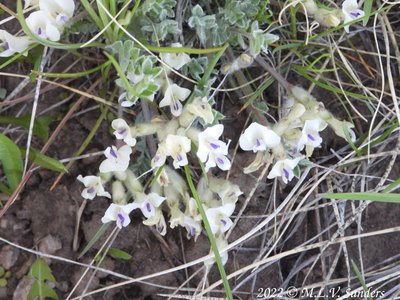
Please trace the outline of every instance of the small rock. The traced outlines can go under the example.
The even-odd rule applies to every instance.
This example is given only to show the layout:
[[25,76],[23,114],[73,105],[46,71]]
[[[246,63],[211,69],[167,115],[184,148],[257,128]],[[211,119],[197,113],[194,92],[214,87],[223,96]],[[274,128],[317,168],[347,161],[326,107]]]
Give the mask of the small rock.
[[54,254],[54,253],[62,248],[62,244],[60,239],[51,235],[47,235],[47,236],[40,240],[39,245],[38,244],[39,251],[43,252],[47,254]]
[[26,277],[24,277],[18,284],[13,294],[13,300],[16,300],[27,299],[31,286],[33,285],[34,281],[33,279],[29,279]]
[[63,281],[61,282],[56,282],[56,288],[60,291],[65,293],[68,292],[69,288],[69,285],[67,281]]
[[15,264],[19,256],[19,249],[13,247],[9,245],[7,245],[3,247],[0,252],[0,266],[4,267],[4,269],[8,270],[12,268]]

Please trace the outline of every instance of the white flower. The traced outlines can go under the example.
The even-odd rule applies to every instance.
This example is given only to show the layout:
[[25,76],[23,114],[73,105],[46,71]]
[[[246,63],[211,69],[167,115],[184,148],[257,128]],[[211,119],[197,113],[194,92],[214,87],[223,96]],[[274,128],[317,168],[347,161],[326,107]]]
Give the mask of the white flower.
[[296,157],[298,158],[290,159],[286,159],[277,161],[271,170],[267,177],[268,179],[272,179],[276,177],[282,177],[283,182],[286,183],[292,180],[294,176],[294,171],[293,173],[294,168],[298,165],[299,161],[303,159],[303,157]]
[[56,20],[59,25],[64,25],[73,15],[75,8],[75,4],[73,0],[39,0],[39,4],[40,10],[44,11],[50,14]]
[[208,102],[206,97],[201,98],[197,97],[193,102],[188,105],[187,106],[188,111],[192,114],[198,117],[202,118],[205,123],[208,124],[212,123],[214,119],[214,117],[211,105]]
[[136,145],[136,139],[132,137],[130,128],[126,122],[122,119],[114,119],[112,123],[112,128],[115,129],[114,134],[115,135],[117,139],[121,139],[128,145],[132,147]]
[[98,196],[102,196],[106,197],[111,198],[111,195],[107,192],[105,191],[100,177],[94,176],[88,176],[82,177],[84,176],[80,175],[76,178],[83,183],[85,187],[81,194],[83,198],[91,200],[97,195]]
[[[344,15],[344,23],[347,23],[356,19],[361,18],[362,18],[365,14],[363,10],[358,9],[358,5],[357,0],[345,0],[342,5],[342,11]],[[344,27],[346,32],[348,33],[349,31],[349,25],[348,25]]]
[[133,101],[129,101],[127,98],[127,94],[128,93],[124,92],[119,96],[118,101],[118,103],[123,107],[130,107],[134,105],[135,103]]
[[121,229],[123,227],[125,227],[130,224],[130,220],[131,221],[129,216],[130,212],[136,208],[131,202],[131,204],[123,205],[119,205],[112,203],[109,207],[105,213],[105,215],[101,218],[102,223],[107,223],[112,221],[116,221],[116,223],[117,227]]
[[218,166],[221,170],[229,170],[231,166],[230,162],[226,156],[228,153],[228,145],[220,140],[219,139],[225,127],[221,124],[219,124],[208,128],[202,132],[198,134],[198,140],[199,144],[198,148],[197,155],[202,162],[207,162],[205,167],[206,173],[212,167]]
[[190,152],[191,148],[191,142],[187,137],[183,136],[173,135],[169,134],[166,139],[165,144],[165,155],[170,156],[174,159],[173,164],[173,165],[175,169],[179,168],[180,166],[184,166],[188,164],[188,162],[186,153]]
[[233,213],[235,208],[235,204],[231,203],[227,203],[224,205],[219,207],[213,208],[208,208],[205,213],[208,221],[210,225],[211,230],[214,235],[217,233],[223,233],[227,231],[231,227],[233,223],[231,219],[229,218],[232,214]]
[[30,43],[30,39],[29,38],[24,36],[20,37],[17,37],[12,35],[6,31],[4,30],[0,30],[0,40],[4,42],[3,46],[4,50],[4,51],[0,53],[0,57],[7,57],[11,56],[15,53],[21,53],[25,51],[28,47]]
[[114,172],[123,172],[128,168],[130,159],[130,155],[132,152],[131,146],[125,145],[118,149],[114,146],[108,147],[104,153],[107,159],[103,161],[100,165],[99,169],[101,173]]
[[30,14],[26,19],[27,25],[32,32],[42,38],[51,40],[52,41],[59,41],[61,36],[61,32],[56,23],[56,21],[49,13],[39,10],[41,11],[36,11]]
[[302,134],[298,142],[297,147],[297,151],[301,151],[306,145],[306,148],[307,156],[311,156],[312,153],[314,148],[320,147],[321,143],[322,143],[322,139],[319,134],[319,132],[326,128],[327,125],[326,122],[320,119],[315,119],[311,120],[306,120],[302,131]]
[[[171,67],[177,70],[181,69],[183,65],[187,64],[191,59],[190,56],[185,53],[160,53],[160,58],[167,64]],[[174,43],[170,46],[177,48],[181,47],[183,46],[179,43]]]
[[251,151],[256,152],[261,151],[265,151],[269,148],[277,147],[280,143],[281,139],[275,132],[260,124],[254,122],[247,128],[241,136],[239,140],[239,144],[242,149],[246,151]]
[[159,105],[161,107],[170,106],[171,111],[172,115],[176,117],[180,116],[182,112],[182,104],[179,102],[186,100],[186,99],[190,94],[191,93],[189,89],[179,87],[178,85],[174,84],[170,85],[169,85],[165,92],[164,97],[161,101]]
[[170,208],[170,215],[171,213],[170,222],[170,227],[173,228],[179,225],[180,226],[184,227],[187,231],[187,238],[190,239],[191,237],[195,239],[196,240],[200,234],[202,228],[200,222],[195,220],[193,217],[190,217],[183,213],[177,206],[174,206]]
[[156,193],[151,193],[147,195],[144,195],[138,199],[133,202],[134,205],[141,210],[143,214],[147,219],[155,216],[157,210],[166,199],[165,197],[160,196]]

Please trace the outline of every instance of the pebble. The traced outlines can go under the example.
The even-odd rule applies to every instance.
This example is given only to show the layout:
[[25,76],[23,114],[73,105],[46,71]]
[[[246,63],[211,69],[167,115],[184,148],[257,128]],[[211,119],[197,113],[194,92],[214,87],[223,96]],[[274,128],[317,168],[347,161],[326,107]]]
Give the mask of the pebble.
[[0,267],[1,265],[4,269],[9,270],[14,266],[19,256],[20,251],[16,248],[9,245],[3,246],[0,252]]
[[26,277],[24,277],[18,284],[13,294],[13,298],[11,299],[16,300],[27,299],[30,289],[33,284],[34,280]]
[[41,252],[48,254],[54,254],[54,253],[62,248],[62,243],[60,239],[51,235],[47,235],[47,236],[40,240],[38,247]]

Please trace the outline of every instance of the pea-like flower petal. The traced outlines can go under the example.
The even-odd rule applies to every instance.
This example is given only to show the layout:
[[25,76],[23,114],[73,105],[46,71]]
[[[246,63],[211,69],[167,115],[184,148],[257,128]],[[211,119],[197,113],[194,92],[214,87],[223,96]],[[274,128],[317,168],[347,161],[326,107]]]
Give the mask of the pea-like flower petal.
[[30,43],[30,39],[29,38],[25,36],[17,37],[12,35],[6,31],[4,30],[0,30],[0,40],[4,43],[3,45],[4,51],[0,53],[0,57],[7,57],[11,56],[15,53],[22,53],[28,48]]
[[231,219],[229,218],[232,214],[233,213],[235,208],[235,204],[231,203],[227,203],[222,206],[213,208],[207,208],[206,213],[207,219],[210,225],[211,230],[213,234],[226,232],[231,227],[233,223]]
[[107,192],[105,191],[100,177],[94,176],[88,176],[82,177],[84,176],[80,175],[76,178],[83,183],[85,187],[81,194],[83,198],[91,200],[96,196],[101,196],[109,198],[111,198],[111,195]]
[[[171,67],[176,70],[179,70],[186,64],[191,60],[190,56],[185,53],[160,53],[160,56],[163,61]],[[170,46],[177,48],[181,47],[183,46],[179,43],[174,43]]]
[[[357,0],[345,0],[342,5],[342,11],[344,15],[344,23],[347,23],[356,19],[362,18],[365,14],[363,10],[358,9],[358,5]],[[349,31],[349,25],[348,25],[344,27],[346,32],[348,33]]]
[[175,169],[179,168],[188,164],[188,161],[186,153],[190,152],[191,148],[191,141],[187,137],[183,136],[169,134],[166,139],[165,144],[165,155],[170,156],[174,159],[173,164]]
[[178,85],[174,84],[170,85],[169,85],[165,92],[164,97],[161,101],[159,105],[160,105],[160,107],[170,106],[171,113],[176,117],[180,116],[182,112],[182,106],[181,102],[185,100],[190,94],[191,93],[189,89],[179,87]]
[[276,177],[281,177],[284,183],[287,183],[292,180],[294,176],[294,172],[293,171],[297,165],[298,165],[299,161],[303,159],[303,157],[296,157],[298,158],[290,159],[286,159],[277,161],[271,170],[267,177],[267,178],[272,179]]
[[128,145],[132,147],[136,145],[136,139],[132,137],[131,131],[129,126],[128,125],[125,120],[121,119],[114,119],[112,123],[112,127],[115,131],[113,132],[117,139],[121,139]]
[[202,132],[198,134],[198,140],[199,144],[198,148],[197,155],[202,162],[206,162],[205,170],[208,171],[212,167],[218,166],[221,170],[230,170],[231,164],[229,160],[226,156],[228,153],[228,147],[229,143],[227,144],[219,140],[219,139],[223,132],[224,127],[221,123],[217,125],[213,126],[206,129]]
[[123,172],[128,168],[130,159],[130,155],[132,152],[131,146],[125,145],[118,149],[114,146],[108,147],[104,153],[107,159],[103,161],[100,165],[99,169],[101,173],[116,172]]
[[55,19],[46,11],[40,10],[41,11],[36,11],[30,14],[26,19],[27,25],[32,32],[42,38],[51,40],[52,41],[59,41],[61,36],[61,28],[57,24]]
[[103,224],[104,223],[107,223],[112,221],[116,221],[116,223],[117,227],[121,229],[123,227],[125,227],[130,224],[131,221],[129,216],[130,212],[136,208],[136,205],[132,204],[123,205],[119,205],[112,203],[107,210],[101,220]]
[[281,140],[280,136],[278,135],[272,130],[258,123],[254,122],[247,128],[241,136],[239,140],[239,144],[241,148],[246,151],[251,151],[256,152],[261,151],[265,151],[269,148],[275,147],[279,145]]

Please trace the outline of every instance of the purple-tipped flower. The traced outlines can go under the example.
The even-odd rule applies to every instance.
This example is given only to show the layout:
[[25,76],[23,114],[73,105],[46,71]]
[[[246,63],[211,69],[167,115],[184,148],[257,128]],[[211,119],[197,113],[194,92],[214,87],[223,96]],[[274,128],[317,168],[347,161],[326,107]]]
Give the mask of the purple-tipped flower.
[[76,178],[84,184],[85,188],[82,192],[81,194],[83,198],[91,200],[96,196],[101,196],[109,198],[111,198],[111,195],[107,192],[105,191],[101,181],[101,178],[96,176],[88,176],[82,177],[84,176],[80,175]]
[[277,161],[271,170],[267,177],[267,178],[272,179],[276,177],[281,177],[284,183],[287,183],[292,180],[294,176],[294,172],[293,171],[297,165],[298,165],[299,161],[303,159],[303,157],[296,157],[298,158],[290,159],[286,159]]
[[206,213],[207,219],[210,225],[211,230],[214,235],[218,233],[223,233],[229,230],[233,223],[231,219],[229,218],[232,214],[233,213],[235,208],[235,204],[231,203],[227,203],[222,206],[213,208],[206,209]]
[[273,148],[279,145],[281,140],[280,136],[275,133],[274,131],[258,123],[254,122],[247,128],[241,136],[239,140],[239,144],[242,149],[246,151],[251,151],[256,152],[261,151],[265,151],[270,148]]
[[131,221],[129,216],[130,212],[136,208],[135,204],[119,205],[112,203],[109,207],[105,213],[105,215],[101,218],[102,223],[107,223],[112,221],[116,221],[116,223],[117,227],[121,229],[123,227],[125,227],[130,224]]
[[202,132],[198,134],[198,140],[199,144],[198,148],[197,155],[202,162],[206,162],[205,170],[208,171],[212,167],[218,166],[222,170],[229,170],[231,166],[231,163],[227,157],[228,151],[229,142],[225,143],[219,140],[223,132],[224,127],[221,123],[217,125],[213,126],[206,129]]
[[12,35],[6,31],[4,30],[0,30],[0,40],[4,42],[3,46],[4,50],[4,51],[0,53],[0,57],[7,57],[11,56],[15,53],[23,53],[28,47],[30,42],[29,38],[24,36],[20,37],[17,37]]
[[[357,0],[345,0],[342,5],[342,10],[344,17],[344,22],[345,24],[352,21],[356,19],[362,18],[365,14],[364,11],[359,9],[358,6]],[[349,25],[348,25],[344,27],[346,32],[348,33],[349,31]]]
[[320,137],[319,132],[326,128],[327,124],[326,122],[320,119],[309,120],[305,121],[301,136],[297,144],[297,151],[301,151],[306,146],[306,153],[308,157],[312,155],[314,148],[320,147],[322,142],[322,138]]
[[115,131],[113,132],[117,139],[122,140],[128,145],[132,147],[136,145],[136,139],[132,137],[131,131],[129,126],[128,125],[125,120],[119,118],[112,121],[112,127]]
[[181,102],[186,100],[186,99],[190,94],[190,90],[185,88],[182,88],[175,84],[171,84],[173,85],[169,85],[164,94],[164,97],[159,104],[160,107],[170,106],[170,109],[173,116],[177,117],[181,115],[182,111],[182,106]]
[[103,161],[100,165],[99,169],[101,173],[116,172],[123,172],[128,168],[130,159],[130,155],[132,152],[131,146],[125,145],[118,149],[114,146],[108,147],[104,153],[107,159]]

